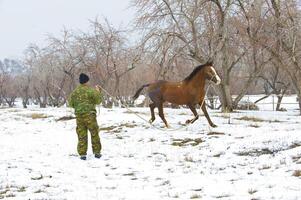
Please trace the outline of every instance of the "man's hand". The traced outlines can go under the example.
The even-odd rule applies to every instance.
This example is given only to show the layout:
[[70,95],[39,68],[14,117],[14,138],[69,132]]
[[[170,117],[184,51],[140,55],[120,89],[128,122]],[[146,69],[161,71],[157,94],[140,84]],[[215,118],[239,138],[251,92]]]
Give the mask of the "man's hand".
[[98,85],[96,85],[95,88],[98,92],[101,92],[101,87]]

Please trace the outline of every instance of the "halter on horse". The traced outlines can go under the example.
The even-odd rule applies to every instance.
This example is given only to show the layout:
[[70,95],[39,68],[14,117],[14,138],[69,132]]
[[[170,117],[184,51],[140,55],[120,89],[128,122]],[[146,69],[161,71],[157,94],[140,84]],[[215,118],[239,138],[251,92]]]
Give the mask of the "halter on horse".
[[209,124],[213,127],[217,127],[211,120],[209,116],[204,102],[205,94],[205,81],[208,80],[216,84],[216,85],[220,84],[221,80],[213,66],[211,62],[207,62],[206,64],[200,65],[193,70],[190,75],[186,77],[183,81],[177,82],[162,81],[162,80],[152,83],[146,84],[139,88],[133,98],[137,99],[141,92],[145,87],[148,87],[148,95],[152,102],[149,106],[151,111],[151,117],[150,122],[152,123],[155,119],[154,108],[158,107],[160,117],[168,128],[169,126],[164,116],[163,109],[163,103],[168,102],[179,105],[187,105],[193,113],[195,117],[191,120],[187,120],[186,123],[192,123],[196,121],[199,117],[199,116],[195,108],[196,105],[199,104]]

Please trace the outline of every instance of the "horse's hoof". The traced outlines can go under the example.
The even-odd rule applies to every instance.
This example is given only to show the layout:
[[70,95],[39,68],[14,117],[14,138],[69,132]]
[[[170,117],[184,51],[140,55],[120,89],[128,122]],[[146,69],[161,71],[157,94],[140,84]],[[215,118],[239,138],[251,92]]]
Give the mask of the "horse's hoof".
[[209,125],[214,128],[219,127],[217,125],[213,124]]
[[186,125],[191,123],[191,120],[186,120],[185,125],[186,123]]

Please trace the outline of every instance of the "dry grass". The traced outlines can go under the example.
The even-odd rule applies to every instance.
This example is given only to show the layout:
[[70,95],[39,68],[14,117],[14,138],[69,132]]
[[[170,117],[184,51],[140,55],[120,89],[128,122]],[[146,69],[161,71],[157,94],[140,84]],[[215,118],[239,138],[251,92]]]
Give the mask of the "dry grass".
[[16,197],[16,195],[12,193],[9,194],[4,197],[9,198]]
[[187,162],[195,162],[191,156],[185,156],[184,160]]
[[32,177],[31,180],[39,180],[43,179],[43,175],[41,175],[37,177]]
[[251,124],[248,126],[255,128],[259,128],[261,126],[257,124]]
[[4,188],[6,189],[0,190],[0,198],[2,194],[3,195],[10,191],[10,189],[8,188]]
[[[273,150],[266,148],[256,149],[252,149],[244,151],[241,151],[234,153],[240,156],[259,156],[267,154],[275,154],[279,152],[288,150],[296,148],[301,146],[301,142],[299,141],[295,141],[290,145],[286,147],[279,149],[271,149]],[[235,139],[237,139],[236,137]]]
[[246,151],[245,151],[234,153],[240,156],[259,156],[268,154],[272,154],[277,153],[272,151],[267,148],[263,148],[261,149],[253,149]]
[[230,197],[230,195],[226,194],[222,195],[216,196],[217,199],[220,199]]
[[301,170],[296,170],[293,172],[293,176],[297,177],[301,177]]
[[41,193],[46,192],[40,189],[34,192],[35,193]]
[[120,133],[124,127],[127,128],[132,128],[137,127],[137,125],[133,123],[122,123],[124,124],[117,125],[113,125],[106,127],[101,127],[100,126],[99,131],[105,131],[109,132]]
[[217,153],[213,155],[212,156],[217,158],[224,154],[223,152],[218,152],[220,153]]
[[0,185],[0,199],[3,199],[16,197],[16,195],[12,192],[24,192],[26,191],[26,187],[24,186],[19,186],[21,187],[13,185],[12,185],[8,185],[4,187],[1,187]]
[[195,194],[191,196],[190,199],[201,199],[201,196],[197,194]]
[[121,127],[132,128],[137,127],[137,125],[135,124],[127,123],[123,123],[125,124],[120,124]]
[[145,112],[131,111],[127,111],[129,110],[125,111],[122,113],[127,114],[134,114],[143,115],[147,116],[151,114],[149,113]]
[[196,146],[203,142],[204,142],[201,138],[197,138],[193,139],[189,138],[184,138],[186,139],[173,139],[173,141],[171,145],[175,146],[179,146],[180,147],[189,145],[194,146]]
[[15,109],[10,109],[9,112],[19,112],[21,110]]
[[301,142],[300,141],[296,141],[292,143],[289,147],[291,149],[296,148],[301,146]]
[[77,118],[74,116],[69,115],[71,116],[64,116],[56,120],[57,121],[66,121],[71,120]]
[[264,170],[271,169],[271,166],[269,165],[264,165],[260,167],[259,166],[259,170]]
[[299,159],[301,162],[301,154],[299,155],[295,155],[291,157],[294,163],[295,162],[299,162]]
[[124,176],[135,176],[135,173],[133,172],[129,172],[131,173],[126,173],[122,175]]
[[18,188],[17,192],[25,192],[26,191],[26,187],[22,186],[23,187]]
[[257,122],[262,122],[275,123],[279,123],[282,121],[276,120],[265,120],[257,117],[253,117],[243,116],[244,117],[235,118],[233,119],[246,121]]
[[248,121],[257,122],[262,122],[266,121],[260,118],[254,117],[252,117],[244,116],[239,118],[235,118],[233,119],[240,120]]
[[114,129],[118,127],[113,125],[111,126],[105,127],[101,127],[100,126],[99,131],[108,131],[108,132],[113,130]]
[[122,139],[124,138],[120,135],[116,135],[116,138],[121,140]]
[[221,132],[210,131],[207,135],[225,135],[225,133]]
[[51,116],[44,115],[46,114],[38,113],[33,113],[28,117],[31,117],[33,119],[44,119],[49,117]]

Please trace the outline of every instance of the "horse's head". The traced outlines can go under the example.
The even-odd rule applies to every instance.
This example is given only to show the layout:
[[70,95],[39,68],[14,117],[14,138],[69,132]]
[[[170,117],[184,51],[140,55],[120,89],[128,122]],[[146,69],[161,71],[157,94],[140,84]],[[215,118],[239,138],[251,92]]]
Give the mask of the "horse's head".
[[210,81],[216,84],[217,85],[221,83],[221,80],[213,66],[214,65],[210,62],[205,63],[196,67],[195,68],[190,74],[190,75],[185,78],[184,81],[189,82],[194,80],[198,82],[198,81],[203,80],[205,79]]
[[219,85],[221,82],[221,80],[216,71],[212,65],[212,63],[208,63],[206,67],[204,68],[205,72],[205,75],[206,79],[216,84],[217,85]]

